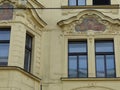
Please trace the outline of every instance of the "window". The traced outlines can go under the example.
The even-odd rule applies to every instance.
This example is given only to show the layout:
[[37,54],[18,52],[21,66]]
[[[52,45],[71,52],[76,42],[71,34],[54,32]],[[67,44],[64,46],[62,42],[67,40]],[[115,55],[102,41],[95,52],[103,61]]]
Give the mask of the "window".
[[114,49],[113,40],[107,40],[109,41],[104,40],[106,41],[95,41],[95,48],[96,62],[96,77],[115,77],[115,66],[114,53]]
[[93,5],[110,5],[110,0],[93,0]]
[[26,40],[25,51],[25,56],[24,65],[24,69],[29,72],[30,72],[31,64],[31,60],[32,46],[32,37],[31,36],[27,34],[26,36]]
[[88,73],[87,75],[88,71],[87,67],[88,69],[87,63],[87,41],[69,41],[68,44],[68,63],[69,61],[68,68],[68,77],[73,78],[75,78],[88,77]]
[[[88,0],[68,0],[69,7],[70,6],[79,6],[86,5],[86,2],[88,2]],[[92,0],[94,6],[95,5],[110,5],[110,0]]]
[[86,4],[86,0],[69,0],[69,6],[76,6],[85,5]]
[[8,64],[8,58],[9,50],[10,36],[10,28],[0,28],[0,66],[7,66]]

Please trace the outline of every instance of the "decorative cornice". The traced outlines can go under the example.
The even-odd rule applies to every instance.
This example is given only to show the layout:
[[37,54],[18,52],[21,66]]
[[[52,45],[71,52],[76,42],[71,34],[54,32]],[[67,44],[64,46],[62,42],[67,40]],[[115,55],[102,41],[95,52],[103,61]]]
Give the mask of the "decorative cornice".
[[34,4],[36,6],[33,8],[45,8],[43,5],[36,0],[0,0],[0,4],[3,3],[11,3],[15,5],[16,7],[14,8],[30,8],[32,7],[28,7],[27,4],[28,3]]
[[119,4],[114,4],[110,5],[93,5],[79,6],[63,6],[60,8],[65,9],[119,9]]
[[37,1],[35,0],[28,0],[27,6],[26,9],[29,9],[29,7],[31,11],[33,16],[34,16],[36,21],[40,24],[40,26],[44,27],[48,24],[43,20],[42,20],[38,14],[36,9],[34,8],[46,8],[44,6]]
[[0,0],[0,4],[6,3],[10,3],[10,4],[14,5],[14,8],[24,8],[27,2],[26,0],[21,1],[23,0]]
[[[86,29],[90,29],[90,32],[94,33],[92,34],[97,34],[99,32],[100,35],[100,33],[105,34],[110,33],[108,34],[112,33],[110,34],[116,34],[117,31],[117,34],[120,34],[120,19],[113,19],[109,17],[98,11],[94,10],[85,10],[83,11],[82,11],[77,15],[65,20],[62,20],[57,23],[57,25],[61,27],[63,29],[61,29],[64,33],[65,34],[69,35],[70,34],[77,34],[81,35],[82,34],[89,35],[89,30],[85,31],[76,31],[76,25],[80,26],[84,21],[85,20],[87,20],[87,24],[90,25],[88,22],[88,21],[92,20],[92,24],[96,23],[96,26],[103,26],[103,29],[101,30],[97,29],[100,31],[94,30],[96,31],[93,31],[91,30],[96,28],[97,27],[88,28]],[[92,18],[92,19],[89,18],[93,17]]]
[[[34,22],[35,20],[38,24],[38,26],[40,26],[42,28],[46,26],[48,24],[46,22],[42,20],[38,14],[38,13],[35,8],[46,8],[44,6],[37,1],[35,0],[0,0],[0,5],[4,4],[5,3],[11,3],[9,4],[13,5],[13,9],[26,9],[26,11],[31,11],[30,12],[31,14],[34,19]],[[28,9],[29,10],[27,10],[27,9]],[[23,14],[23,13],[22,12],[22,14]]]
[[95,77],[91,78],[93,77],[89,78],[68,78],[62,77],[61,80],[64,81],[120,81],[120,77],[114,78],[93,78]]
[[66,25],[75,21],[77,21],[83,17],[90,15],[95,15],[101,19],[106,20],[112,23],[113,21],[113,23],[117,23],[120,24],[120,20],[118,19],[113,19],[107,16],[106,16],[102,13],[96,10],[83,10],[85,11],[81,11],[77,16],[74,16],[68,19],[59,21],[57,24],[60,26]]

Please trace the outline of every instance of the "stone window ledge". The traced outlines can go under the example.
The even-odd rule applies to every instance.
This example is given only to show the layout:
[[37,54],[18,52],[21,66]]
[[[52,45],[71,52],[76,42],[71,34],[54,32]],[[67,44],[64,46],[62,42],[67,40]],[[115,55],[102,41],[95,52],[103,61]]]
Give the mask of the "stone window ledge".
[[93,5],[79,6],[61,6],[62,9],[119,9],[119,4],[113,4],[111,5]]
[[2,70],[6,71],[10,70],[8,71],[12,70],[20,72],[25,75],[35,80],[40,81],[41,79],[34,75],[28,72],[27,72],[23,69],[19,67],[15,66],[0,66],[0,72]]
[[87,78],[67,78],[63,77],[62,76],[61,81],[120,81],[120,77],[114,78],[93,78],[95,77]]

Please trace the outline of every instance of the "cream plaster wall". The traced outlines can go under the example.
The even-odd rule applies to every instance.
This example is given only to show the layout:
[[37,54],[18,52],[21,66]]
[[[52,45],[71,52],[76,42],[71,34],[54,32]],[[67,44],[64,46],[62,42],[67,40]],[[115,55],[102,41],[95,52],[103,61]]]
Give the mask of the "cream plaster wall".
[[[26,34],[30,34],[33,38],[33,42],[32,49],[33,47],[32,56],[32,63],[31,68],[32,66],[31,73],[33,73],[38,76],[40,76],[39,70],[40,68],[40,55],[41,51],[40,53],[41,45],[41,31],[38,27],[36,23],[35,24],[33,20],[35,20],[30,16],[26,14],[25,14],[24,10],[22,11],[21,9],[19,12],[19,9],[16,13],[18,14],[16,15],[14,15],[14,20],[12,21],[11,22],[9,25],[11,28],[10,46],[9,52],[9,56],[8,65],[11,66],[18,66],[22,68],[24,68],[24,62],[25,46],[25,42]],[[23,12],[24,12],[24,16],[21,16]]]
[[[55,7],[60,8],[61,6],[65,6],[68,5],[68,0],[36,0],[41,3],[46,7],[49,8],[57,8]],[[111,4],[119,4],[120,2],[119,0],[111,0]],[[87,5],[92,5],[92,0],[87,0],[86,3],[87,1]]]
[[118,81],[114,80],[110,80],[110,81],[106,79],[107,80],[103,79],[105,80],[97,80],[93,81],[89,80],[85,81],[84,80],[82,81],[83,80],[73,81],[63,81],[63,90],[119,90],[120,86],[119,88],[119,84]]
[[[67,34],[64,30],[65,29],[70,30],[65,27],[66,28],[61,28],[57,23],[62,20],[69,20],[71,17],[79,15],[83,11],[87,9],[61,9],[61,6],[67,5],[67,0],[37,0],[40,2],[47,8],[43,9],[36,9],[36,10],[39,15],[47,24],[44,28],[35,20],[39,20],[41,19],[35,17],[35,12],[28,10],[30,9],[15,10],[14,12],[14,16],[13,20],[7,21],[0,21],[0,26],[11,26],[11,34],[10,43],[9,56],[8,65],[11,66],[17,66],[23,68],[24,64],[25,39],[27,33],[33,36],[33,41],[32,62],[32,69],[31,73],[38,77],[42,79],[42,89],[45,90],[86,90],[90,89],[95,90],[119,90],[120,78],[119,80],[120,74],[120,60],[119,55],[120,51],[119,47],[120,43],[120,34],[119,29],[115,29],[117,33],[110,31],[113,33],[105,33],[92,35],[91,32],[87,34],[82,34],[78,33],[78,34],[72,32],[72,33]],[[98,39],[96,38],[114,38],[115,48],[116,72],[118,78],[114,79],[104,79],[106,78],[100,79],[96,79],[95,76],[95,65],[94,44],[94,39]],[[86,39],[88,43],[88,50],[89,64],[88,68],[89,72],[88,73],[89,77],[94,77],[91,79],[89,78],[76,80],[66,79],[62,79],[61,81],[61,78],[69,76],[68,75],[68,61],[67,55],[68,47],[68,40],[71,39]],[[40,90],[40,82],[37,81],[20,72],[11,70],[11,71],[7,70],[9,71],[0,71],[1,75],[0,80],[1,78],[0,86],[0,90]],[[118,9],[94,9],[113,19],[120,19],[120,10]],[[120,2],[119,0],[112,0],[112,4],[119,4]],[[67,26],[69,23],[66,21],[66,25],[63,26]],[[116,23],[114,22],[109,22],[114,25]],[[91,2],[86,2],[90,5],[91,5]],[[120,24],[117,23],[119,28]],[[88,10],[90,10],[89,7]],[[103,19],[106,17],[102,18]]]
[[22,72],[17,69],[15,70],[4,70],[4,67],[3,70],[0,68],[0,90],[40,90],[40,82],[38,78],[38,80],[34,78],[30,78],[32,77],[26,75],[23,70]]
[[[31,9],[32,10],[20,9],[13,9],[13,19],[7,20],[0,20],[0,27],[2,28],[6,27],[10,27],[11,28],[10,41],[9,53],[8,60],[8,66],[4,67],[1,66],[0,69],[0,75],[1,73],[0,80],[0,90],[40,90],[40,67],[41,49],[41,32],[42,28],[45,24],[45,23],[38,15],[37,17],[37,13]],[[33,47],[32,53],[31,72],[29,72],[29,73],[23,70],[24,68],[24,62],[25,48],[25,44],[26,34],[28,34],[32,36],[33,38],[33,42],[32,49]],[[11,1],[9,0],[3,1],[5,0],[0,0],[0,4],[6,3],[10,3],[12,5],[16,8],[25,7],[22,5],[18,5],[21,4],[21,1],[18,2],[18,0]],[[36,21],[39,20],[41,21]],[[29,5],[28,6],[29,8]],[[4,15],[4,12],[3,13]]]
[[[41,62],[40,67],[41,65],[40,72],[42,80],[43,90],[89,90],[119,90],[119,86],[120,80],[102,79],[94,79],[95,75],[96,75],[95,70],[95,64],[94,45],[94,40],[98,38],[112,38],[114,39],[115,47],[116,69],[117,77],[120,77],[120,73],[119,54],[120,50],[118,48],[119,46],[120,36],[115,34],[113,36],[112,34],[108,35],[95,35],[91,36],[79,34],[78,35],[74,34],[70,34],[64,35],[64,30],[57,25],[57,24],[59,21],[68,19],[71,17],[76,16],[86,9],[60,9],[61,7],[67,5],[67,0],[54,0],[50,1],[44,0],[39,1],[46,7],[46,9],[38,10],[40,9],[37,10],[41,16],[43,20],[47,23],[47,25],[42,33],[41,41],[42,39],[41,48]],[[82,79],[76,80],[70,80],[72,79],[64,80],[59,79],[62,77],[67,77],[68,75],[68,63],[67,52],[68,40],[70,39],[86,39],[88,43],[88,57],[89,57],[88,61],[89,65],[88,72],[89,77],[93,77],[92,80],[89,78],[81,80]],[[94,9],[113,19],[120,19],[120,14],[119,9]],[[111,0],[112,4],[120,4],[120,1],[118,0]],[[86,2],[90,5],[92,5],[92,2]],[[88,8],[88,10],[92,10],[90,9]]]

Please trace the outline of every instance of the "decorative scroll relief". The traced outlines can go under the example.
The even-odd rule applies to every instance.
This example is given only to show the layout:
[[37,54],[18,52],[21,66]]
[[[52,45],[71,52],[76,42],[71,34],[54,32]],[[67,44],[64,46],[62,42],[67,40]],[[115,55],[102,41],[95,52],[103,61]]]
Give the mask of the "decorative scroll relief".
[[63,27],[64,34],[77,34],[82,35],[80,34],[85,35],[94,35],[96,33],[100,33],[98,34],[102,33],[106,33],[109,28],[109,24],[108,23],[110,22],[102,20],[99,16],[95,15],[88,15],[86,14],[82,16],[78,19],[80,20],[76,20],[68,24]]
[[1,5],[0,6],[0,20],[9,20],[13,18],[13,8],[12,10],[13,6],[13,5],[8,4],[10,3],[5,3]]
[[83,19],[82,23],[77,23],[75,26],[75,30],[78,31],[83,31],[92,30],[99,31],[103,31],[107,28],[106,27],[104,24],[100,23],[93,17],[88,17],[84,19]]
[[[10,3],[18,7],[22,7],[26,6],[27,0],[0,0],[0,3]],[[30,0],[28,0],[28,1],[29,1]]]
[[107,87],[97,86],[89,86],[87,87],[82,87],[74,89],[71,90],[115,90]]
[[116,34],[120,34],[120,19],[113,19],[110,17],[106,16],[102,13],[100,11],[92,10],[85,10],[83,11],[82,11],[77,15],[65,20],[62,20],[57,23],[61,28],[62,32],[63,30],[64,35],[95,35],[99,34],[100,35],[104,35],[108,34],[106,35],[113,34],[111,35]]

